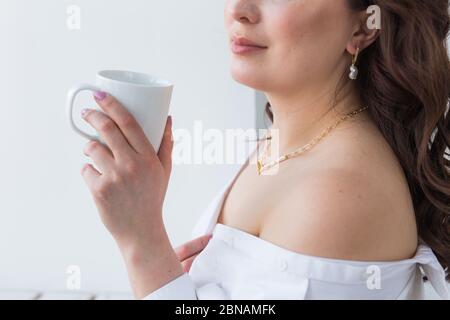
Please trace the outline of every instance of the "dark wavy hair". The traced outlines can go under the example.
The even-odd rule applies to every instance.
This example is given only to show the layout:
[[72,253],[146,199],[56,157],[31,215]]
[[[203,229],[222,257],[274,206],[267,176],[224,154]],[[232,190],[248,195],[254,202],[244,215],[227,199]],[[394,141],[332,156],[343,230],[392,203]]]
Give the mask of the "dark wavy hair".
[[[448,114],[450,98],[450,63],[447,45],[450,25],[449,8],[449,0],[347,0],[350,9],[358,11],[365,10],[371,5],[377,5],[381,10],[381,28],[378,39],[370,46],[361,52],[358,63],[359,75],[356,84],[364,105],[369,106],[368,113],[392,148],[400,162],[406,176],[413,201],[419,237],[431,247],[446,272],[446,280],[450,281],[449,267],[450,260],[450,123]],[[268,102],[265,111],[269,120],[273,123],[273,113]],[[347,81],[348,70],[342,75],[340,83]]]

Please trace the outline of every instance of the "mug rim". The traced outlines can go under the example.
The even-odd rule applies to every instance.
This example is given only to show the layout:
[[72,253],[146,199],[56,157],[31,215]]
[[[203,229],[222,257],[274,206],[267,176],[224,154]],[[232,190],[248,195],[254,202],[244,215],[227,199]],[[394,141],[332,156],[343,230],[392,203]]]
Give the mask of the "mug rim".
[[[134,71],[130,70],[114,69],[106,69],[97,72],[97,76],[108,81],[116,82],[130,85],[150,88],[155,87],[173,87],[173,83],[165,78],[152,74]],[[113,73],[122,74],[127,73],[146,77],[151,79],[155,79],[156,83],[152,84],[147,84],[137,83],[119,79],[107,75],[104,73]]]

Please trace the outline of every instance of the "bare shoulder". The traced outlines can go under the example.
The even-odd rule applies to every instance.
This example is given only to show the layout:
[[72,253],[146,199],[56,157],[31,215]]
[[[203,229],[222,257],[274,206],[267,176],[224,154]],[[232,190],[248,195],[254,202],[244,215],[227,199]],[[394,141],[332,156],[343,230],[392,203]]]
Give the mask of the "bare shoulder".
[[372,261],[386,261],[406,259],[414,255],[417,245],[417,233],[412,203],[406,181],[399,165],[382,142],[377,146],[375,141],[363,141],[342,145],[333,152],[332,164],[324,159],[316,169],[309,169],[308,173],[303,172],[289,188],[282,188],[286,191],[280,201],[275,213],[268,216],[261,231],[260,237],[268,239],[285,248],[304,254],[338,259]]

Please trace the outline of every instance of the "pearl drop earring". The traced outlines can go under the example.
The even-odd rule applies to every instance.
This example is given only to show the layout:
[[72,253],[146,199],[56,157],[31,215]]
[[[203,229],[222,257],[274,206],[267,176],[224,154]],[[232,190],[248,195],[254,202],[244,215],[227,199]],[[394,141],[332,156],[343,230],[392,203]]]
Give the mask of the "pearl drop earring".
[[355,80],[357,79],[359,70],[358,69],[355,65],[358,57],[359,51],[360,50],[358,46],[357,49],[352,61],[352,65],[350,66],[350,70],[349,77],[351,80]]

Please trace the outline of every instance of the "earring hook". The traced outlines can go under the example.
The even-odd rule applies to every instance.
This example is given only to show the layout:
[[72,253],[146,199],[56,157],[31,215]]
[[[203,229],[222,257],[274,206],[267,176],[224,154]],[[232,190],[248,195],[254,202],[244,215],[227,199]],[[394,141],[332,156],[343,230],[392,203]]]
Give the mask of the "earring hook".
[[359,54],[360,49],[359,46],[358,46],[355,54],[353,58],[352,62],[353,66],[356,62]]

